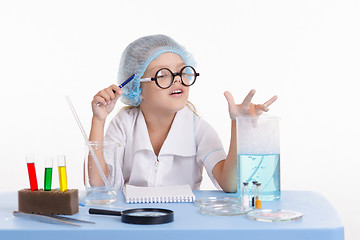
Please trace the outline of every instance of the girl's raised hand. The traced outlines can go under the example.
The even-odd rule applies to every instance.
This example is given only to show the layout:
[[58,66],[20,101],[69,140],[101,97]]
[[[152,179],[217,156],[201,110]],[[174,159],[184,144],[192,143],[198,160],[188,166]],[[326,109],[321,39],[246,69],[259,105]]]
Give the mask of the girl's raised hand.
[[113,84],[107,88],[104,89],[98,92],[94,97],[92,101],[92,104],[93,118],[97,120],[104,121],[106,120],[106,118],[114,108],[117,100],[122,94],[123,93],[120,87]]
[[246,116],[246,115],[255,117],[265,112],[269,111],[269,107],[277,98],[276,94],[275,96],[274,96],[263,104],[255,104],[251,103],[251,101],[256,92],[253,88],[245,98],[241,104],[236,104],[234,99],[231,93],[227,91],[224,94],[228,102],[229,108],[229,112],[230,118],[235,121],[237,116]]

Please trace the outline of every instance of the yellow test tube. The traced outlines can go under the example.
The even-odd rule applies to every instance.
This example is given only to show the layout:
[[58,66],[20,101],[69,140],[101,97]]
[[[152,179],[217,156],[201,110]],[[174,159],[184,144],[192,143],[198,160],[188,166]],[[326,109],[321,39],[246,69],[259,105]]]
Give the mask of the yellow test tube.
[[66,162],[65,155],[59,155],[57,158],[58,162],[59,180],[60,187],[60,191],[61,191],[65,192],[67,189],[67,183],[66,166]]

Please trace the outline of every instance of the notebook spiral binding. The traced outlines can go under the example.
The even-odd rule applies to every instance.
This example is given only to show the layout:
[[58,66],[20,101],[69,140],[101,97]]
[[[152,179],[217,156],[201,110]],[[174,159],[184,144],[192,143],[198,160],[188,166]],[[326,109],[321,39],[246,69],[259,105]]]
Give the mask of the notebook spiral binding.
[[195,202],[195,196],[191,189],[190,185],[186,184],[186,185],[165,186],[143,187],[136,186],[130,185],[126,185],[124,192],[125,198],[127,203],[161,203],[184,202]]
[[195,201],[195,197],[151,197],[147,198],[129,198],[127,201],[127,203],[164,203],[181,202],[193,202]]

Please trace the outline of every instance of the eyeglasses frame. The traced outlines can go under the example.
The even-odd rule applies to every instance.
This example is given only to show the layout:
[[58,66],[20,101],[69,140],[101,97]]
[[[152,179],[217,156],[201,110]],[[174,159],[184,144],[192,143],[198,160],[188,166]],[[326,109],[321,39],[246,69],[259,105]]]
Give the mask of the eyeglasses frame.
[[[173,85],[175,77],[178,76],[180,76],[181,82],[181,84],[188,87],[193,85],[195,82],[197,77],[201,75],[200,74],[196,72],[195,68],[191,66],[184,66],[180,71],[181,72],[173,73],[170,69],[166,68],[162,68],[157,71],[155,75],[155,77],[149,78],[141,78],[140,81],[141,82],[155,81],[156,85],[160,88],[163,89],[167,89],[171,87]],[[172,79],[171,84],[167,87],[162,87],[158,84],[157,77],[158,73],[162,70],[168,70],[172,75]],[[182,71],[188,67],[189,67],[194,71],[195,75],[194,74],[195,79],[194,80],[190,85],[186,85],[183,80],[182,77]]]

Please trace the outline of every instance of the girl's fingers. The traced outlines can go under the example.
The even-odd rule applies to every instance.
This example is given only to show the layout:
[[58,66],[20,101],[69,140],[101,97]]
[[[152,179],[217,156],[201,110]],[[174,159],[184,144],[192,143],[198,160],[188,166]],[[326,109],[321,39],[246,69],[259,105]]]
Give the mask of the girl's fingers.
[[93,101],[94,103],[95,101],[96,105],[105,105],[109,104],[113,101],[116,101],[122,94],[123,93],[120,87],[113,84],[107,88],[104,89],[100,91],[94,96]]
[[115,101],[117,101],[117,100],[123,93],[123,92],[119,86],[113,85],[115,86],[112,91],[115,92]]
[[111,101],[111,97],[110,96],[106,90],[106,89],[102,90],[98,93],[98,97],[99,96],[105,99],[107,101],[105,102],[110,102]]
[[[100,102],[102,104],[104,105],[108,105],[106,104],[111,102],[111,98],[109,94],[107,93],[106,89],[104,89],[100,91],[94,96],[95,97],[93,98],[98,100],[97,104],[98,106]],[[101,102],[100,100],[101,98]]]
[[262,104],[257,104],[255,107],[255,108],[257,111],[261,111],[262,112],[260,113],[265,112],[269,111],[269,108]]
[[123,93],[120,87],[114,84],[109,87],[115,95],[121,94],[120,95]]
[[224,95],[227,100],[229,107],[229,108],[232,107],[236,107],[236,104],[234,99],[232,95],[229,91],[225,91],[227,92],[224,92]]
[[269,111],[269,107],[277,98],[277,96],[275,96],[270,99],[263,104],[255,104],[251,103],[256,91],[253,88],[244,99],[242,103],[243,104],[236,105],[235,101],[231,93],[227,91],[223,93],[228,101],[229,107],[230,118],[234,120],[238,115],[247,115],[256,118],[264,112],[268,112]]
[[103,105],[106,105],[106,100],[102,97],[98,95],[96,95],[95,97],[94,95],[93,102],[94,104],[99,105],[99,103]]
[[269,107],[273,102],[277,100],[278,97],[276,95],[274,96],[269,100],[267,101],[263,104],[265,107]]
[[115,93],[113,92],[111,87],[109,87],[105,89],[105,91],[110,97],[110,101],[114,100],[115,98]]
[[245,106],[250,106],[251,101],[253,97],[254,96],[256,91],[254,90],[256,89],[252,89],[245,98],[242,104]]
[[112,91],[113,87],[114,86],[110,86],[110,87],[104,89],[98,92],[97,96],[99,96],[103,97],[106,101],[107,102],[109,102],[113,100],[114,98],[115,100],[115,93]]
[[112,85],[106,89],[105,90],[110,97],[110,101],[108,101],[109,104],[110,102],[111,101],[115,101],[122,95],[122,91],[120,87],[115,85]]

